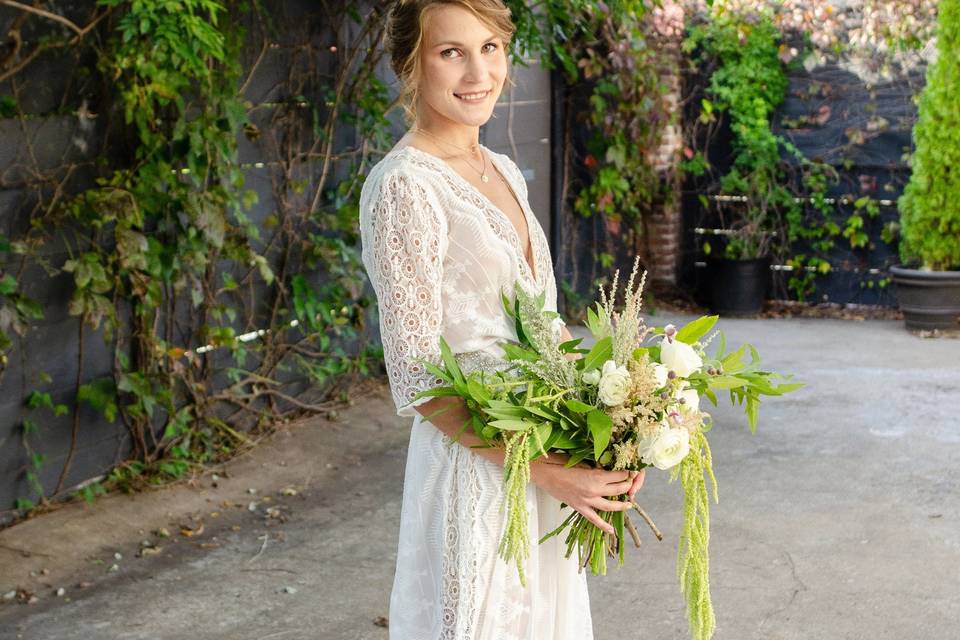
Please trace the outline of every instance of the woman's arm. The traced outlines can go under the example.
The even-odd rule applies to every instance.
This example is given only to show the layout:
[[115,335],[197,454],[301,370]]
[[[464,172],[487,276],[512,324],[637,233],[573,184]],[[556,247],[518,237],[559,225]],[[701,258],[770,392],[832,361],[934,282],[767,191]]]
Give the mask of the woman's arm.
[[[632,507],[629,502],[613,501],[608,497],[629,493],[631,497],[642,483],[642,475],[626,471],[609,471],[581,466],[568,468],[564,466],[568,459],[566,455],[554,452],[543,458],[539,458],[531,463],[531,481],[558,500],[575,509],[601,529],[613,534],[613,528],[602,520],[596,511],[624,511]],[[501,466],[504,462],[503,448],[485,446],[484,442],[468,428],[463,428],[471,416],[463,398],[438,397],[414,407],[438,429],[452,439],[459,435],[458,442],[476,455]]]

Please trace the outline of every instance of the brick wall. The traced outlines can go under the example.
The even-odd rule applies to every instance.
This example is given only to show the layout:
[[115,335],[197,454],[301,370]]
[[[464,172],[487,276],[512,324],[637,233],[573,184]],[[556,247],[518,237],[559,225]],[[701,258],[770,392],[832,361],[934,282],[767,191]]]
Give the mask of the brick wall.
[[[649,258],[648,275],[652,282],[672,285],[676,284],[681,257],[682,221],[681,201],[679,197],[674,197],[656,205],[650,216],[646,229],[648,235],[645,240]],[[680,161],[683,145],[679,106],[681,90],[679,67],[680,55],[678,40],[663,43],[660,48],[664,64],[661,80],[667,88],[665,99],[669,113],[674,114],[674,119],[664,130],[660,146],[650,152],[650,160],[663,179],[669,183],[669,193],[678,193],[680,188],[678,165]]]

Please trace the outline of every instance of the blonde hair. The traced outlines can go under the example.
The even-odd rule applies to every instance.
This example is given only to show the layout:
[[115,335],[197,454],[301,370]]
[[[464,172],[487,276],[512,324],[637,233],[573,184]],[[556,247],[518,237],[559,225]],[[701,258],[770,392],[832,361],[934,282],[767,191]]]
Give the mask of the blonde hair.
[[460,6],[470,11],[498,37],[503,41],[505,49],[509,46],[515,30],[510,11],[501,0],[397,0],[390,10],[387,20],[385,43],[393,71],[401,82],[401,93],[400,100],[410,121],[416,120],[416,107],[419,94],[421,52],[425,19],[428,11],[439,5],[453,5]]

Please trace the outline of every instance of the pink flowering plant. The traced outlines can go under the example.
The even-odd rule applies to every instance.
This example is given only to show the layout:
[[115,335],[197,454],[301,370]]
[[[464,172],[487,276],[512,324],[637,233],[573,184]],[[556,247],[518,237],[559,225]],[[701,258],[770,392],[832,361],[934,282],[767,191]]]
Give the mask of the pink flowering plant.
[[[462,428],[471,428],[487,445],[504,448],[507,524],[498,550],[503,559],[516,564],[522,582],[530,545],[526,494],[531,461],[560,452],[570,457],[566,466],[585,465],[612,470],[640,470],[650,466],[670,473],[672,479],[679,479],[684,492],[684,519],[678,553],[678,572],[694,638],[710,638],[715,623],[708,584],[709,496],[718,497],[707,435],[713,420],[700,406],[701,395],[716,405],[718,392],[728,391],[732,402],[744,405],[750,429],[756,430],[761,396],[778,396],[804,386],[798,383],[777,382],[784,377],[761,369],[757,349],[747,344],[727,353],[723,336],[712,330],[719,317],[706,315],[678,329],[646,327],[640,314],[645,273],[636,285],[637,262],[626,286],[622,311],[615,308],[619,272],[615,273],[609,296],[601,287],[601,300],[588,310],[586,324],[595,340],[591,349],[580,348],[581,338],[560,343],[560,314],[544,309],[544,294],[530,296],[518,284],[513,302],[504,296],[505,311],[515,320],[518,342],[500,343],[509,366],[499,371],[477,370],[464,375],[447,344],[441,339],[442,366],[424,363],[445,385],[419,393],[417,397],[457,396],[464,399],[471,416]],[[605,574],[608,556],[623,564],[626,534],[639,546],[639,532],[625,511],[603,512],[599,514],[616,532],[611,536],[573,509],[560,526],[539,541],[563,534],[569,558],[575,553],[582,568],[589,567],[594,574]],[[659,540],[663,537],[639,504],[632,505]],[[706,350],[716,337],[718,345],[711,356]],[[629,500],[625,494],[610,500]]]

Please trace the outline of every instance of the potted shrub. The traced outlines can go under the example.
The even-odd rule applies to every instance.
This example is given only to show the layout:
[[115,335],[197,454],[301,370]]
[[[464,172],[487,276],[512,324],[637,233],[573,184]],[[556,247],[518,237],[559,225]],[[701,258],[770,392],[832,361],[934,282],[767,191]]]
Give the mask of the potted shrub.
[[907,328],[920,330],[949,329],[960,330],[960,0],[943,0],[939,5],[938,28],[938,59],[927,71],[927,81],[920,100],[918,120],[913,131],[915,147],[910,180],[899,200],[901,235],[899,249],[902,265],[890,267]]
[[733,162],[730,171],[720,179],[720,189],[723,194],[743,197],[744,201],[718,204],[722,234],[716,248],[708,240],[703,246],[707,259],[706,280],[708,302],[713,310],[723,315],[753,315],[760,311],[768,289],[772,256],[785,213],[797,206],[786,184],[780,138],[771,131],[770,117],[784,99],[788,83],[779,56],[780,35],[767,14],[742,16],[734,12],[723,12],[692,28],[686,46],[702,50],[701,67],[715,63],[701,108],[701,120],[712,119],[715,112],[725,113],[729,118],[732,137]]

